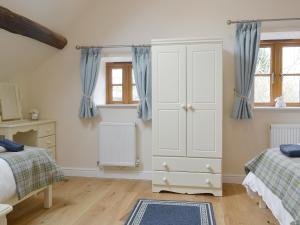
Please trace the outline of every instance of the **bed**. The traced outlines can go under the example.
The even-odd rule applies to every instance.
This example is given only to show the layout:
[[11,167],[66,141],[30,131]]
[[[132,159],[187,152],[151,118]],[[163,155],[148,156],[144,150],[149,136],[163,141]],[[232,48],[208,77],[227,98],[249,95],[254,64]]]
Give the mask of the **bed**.
[[33,147],[25,147],[24,151],[16,153],[0,153],[0,200],[0,204],[7,204],[12,206],[40,192],[44,191],[44,207],[49,209],[52,205],[52,184],[63,180],[64,179],[62,171],[51,157],[49,152],[45,149]]
[[247,163],[245,167],[247,175],[242,184],[246,187],[248,195],[253,198],[259,195],[260,199],[260,206],[262,207],[267,206],[281,225],[300,225],[300,158],[290,158],[282,154],[278,148],[273,148],[265,151]]

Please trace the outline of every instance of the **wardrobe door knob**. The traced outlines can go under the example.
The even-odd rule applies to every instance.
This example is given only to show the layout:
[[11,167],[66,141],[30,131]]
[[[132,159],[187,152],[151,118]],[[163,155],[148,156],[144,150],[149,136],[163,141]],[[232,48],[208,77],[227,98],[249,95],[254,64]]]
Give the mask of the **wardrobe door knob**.
[[190,104],[188,104],[187,107],[188,110],[192,110],[193,108],[194,107]]
[[165,162],[162,163],[163,167],[168,167],[167,163]]
[[163,181],[166,182],[167,182],[167,178],[165,177],[163,177]]
[[181,104],[181,108],[185,110],[186,110],[186,105],[185,104]]

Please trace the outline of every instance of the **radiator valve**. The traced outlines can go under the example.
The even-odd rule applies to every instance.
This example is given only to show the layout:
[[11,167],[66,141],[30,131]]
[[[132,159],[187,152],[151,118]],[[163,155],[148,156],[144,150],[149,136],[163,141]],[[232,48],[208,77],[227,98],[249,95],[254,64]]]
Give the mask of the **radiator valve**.
[[139,167],[141,163],[140,159],[136,159],[136,167]]

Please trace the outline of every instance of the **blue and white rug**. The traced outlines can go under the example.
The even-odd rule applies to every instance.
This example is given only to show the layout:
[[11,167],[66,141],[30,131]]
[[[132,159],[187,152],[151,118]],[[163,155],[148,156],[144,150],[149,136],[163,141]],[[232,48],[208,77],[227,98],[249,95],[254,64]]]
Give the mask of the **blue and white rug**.
[[137,203],[131,214],[128,219],[125,225],[216,225],[213,210],[212,204],[205,202],[197,202],[175,201],[162,201],[141,199]]

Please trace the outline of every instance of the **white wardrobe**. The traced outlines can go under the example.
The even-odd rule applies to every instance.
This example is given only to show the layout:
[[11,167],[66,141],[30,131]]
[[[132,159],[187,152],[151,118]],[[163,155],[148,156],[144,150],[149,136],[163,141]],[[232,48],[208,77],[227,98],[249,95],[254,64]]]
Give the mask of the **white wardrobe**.
[[211,193],[216,196],[222,196],[222,74],[222,41],[218,40],[152,40],[152,56],[153,118],[152,122],[153,130],[153,169],[152,188],[153,192],[158,192],[163,190],[189,194],[202,193]]

